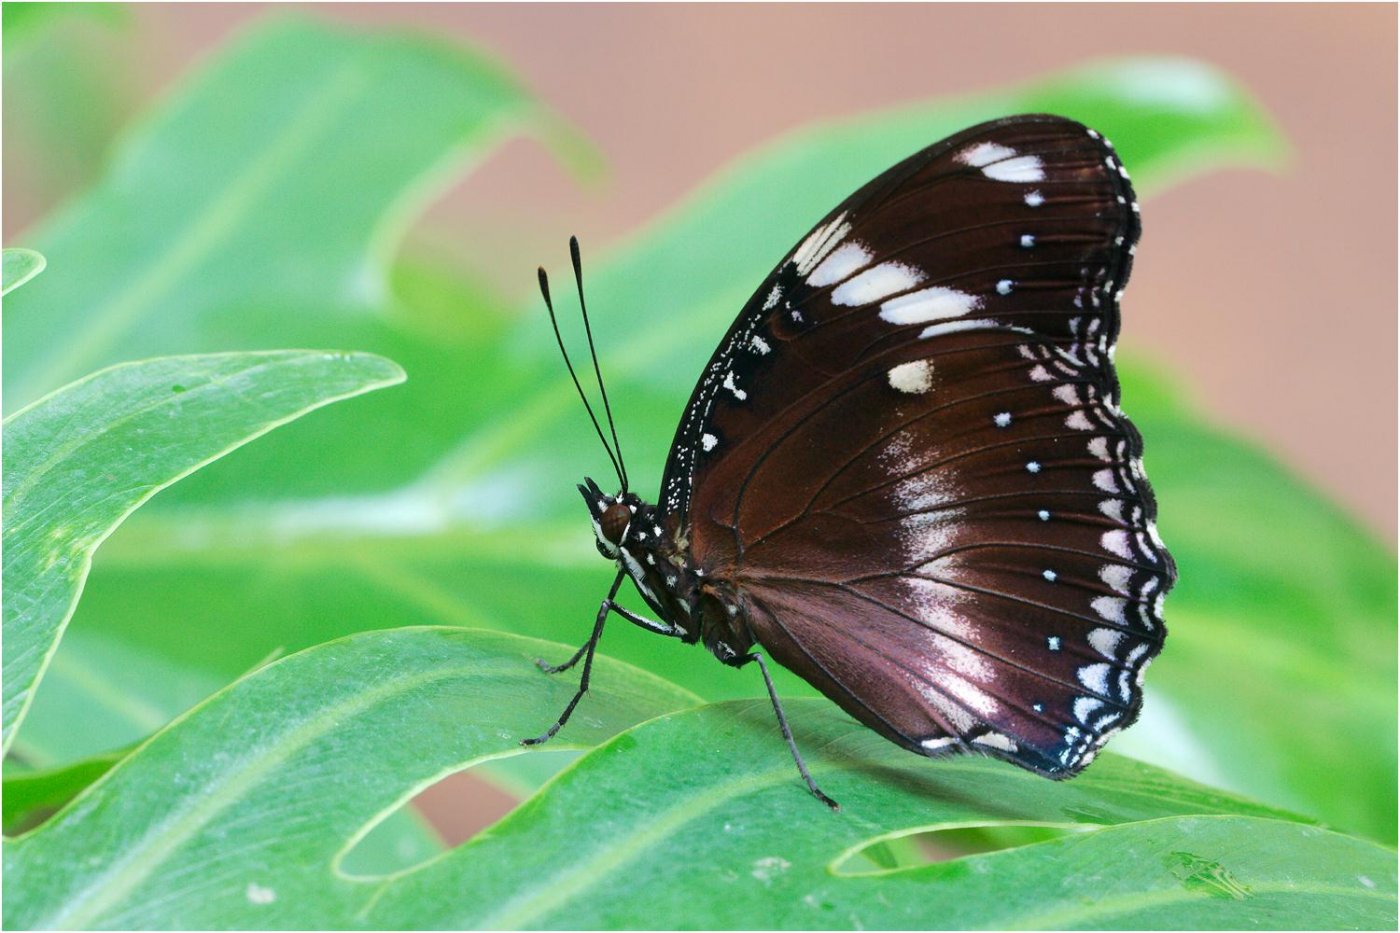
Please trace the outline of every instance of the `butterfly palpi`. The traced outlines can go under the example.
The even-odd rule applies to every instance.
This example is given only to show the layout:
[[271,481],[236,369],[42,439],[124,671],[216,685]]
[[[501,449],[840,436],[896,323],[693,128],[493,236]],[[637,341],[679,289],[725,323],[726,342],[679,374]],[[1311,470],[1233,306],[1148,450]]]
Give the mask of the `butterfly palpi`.
[[[611,612],[650,631],[704,646],[727,666],[757,662],[798,769],[814,795],[834,807],[806,769],[782,711],[761,651],[807,680],[857,720],[906,749],[931,758],[962,751],[989,754],[1050,778],[1071,777],[1140,712],[1142,673],[1164,644],[1162,601],[1177,574],[1155,528],[1156,503],[1141,468],[1141,436],[1121,411],[1113,358],[1122,296],[1141,227],[1127,171],[1106,138],[1078,123],[1050,115],[1025,115],[984,123],[931,145],[867,183],[822,219],[758,287],[715,350],[681,416],[655,505],[630,492],[600,376],[620,491],[610,496],[590,479],[581,484],[599,551],[618,567],[587,642],[553,673],[584,663],[579,692],[539,743],[556,734],[587,689],[592,656]],[[618,606],[618,590],[628,576],[657,620]],[[583,301],[577,241],[571,251]],[[539,281],[553,320],[544,270]]]

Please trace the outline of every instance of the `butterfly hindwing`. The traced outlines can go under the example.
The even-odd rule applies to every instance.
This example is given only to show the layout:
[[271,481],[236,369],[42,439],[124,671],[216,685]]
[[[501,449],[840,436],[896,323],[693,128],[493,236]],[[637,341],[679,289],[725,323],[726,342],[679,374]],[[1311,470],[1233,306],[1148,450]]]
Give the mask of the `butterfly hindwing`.
[[1160,600],[1175,578],[1170,558],[1155,535],[1155,503],[1141,472],[1141,438],[1120,411],[1111,354],[1118,327],[1117,305],[1139,229],[1131,187],[1112,149],[1092,131],[1059,117],[1030,116],[976,126],[909,158],[848,198],[805,237],[756,292],[712,358],[681,421],[662,489],[662,507],[686,516],[693,559],[742,595],[757,640],[858,718],[909,748],[931,754],[950,748],[984,750],[1055,777],[1075,773],[1105,738],[1134,718],[1141,701],[1138,677],[1162,644]]

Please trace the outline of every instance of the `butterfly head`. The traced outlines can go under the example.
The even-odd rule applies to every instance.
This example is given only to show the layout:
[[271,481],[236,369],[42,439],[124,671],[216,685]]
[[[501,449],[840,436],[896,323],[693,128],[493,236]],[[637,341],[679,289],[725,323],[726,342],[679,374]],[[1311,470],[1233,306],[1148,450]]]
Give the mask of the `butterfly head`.
[[618,559],[622,546],[627,539],[633,520],[644,504],[638,496],[629,492],[621,492],[614,496],[605,494],[592,478],[585,478],[585,483],[578,486],[588,508],[596,540],[596,547],[603,556],[611,560]]

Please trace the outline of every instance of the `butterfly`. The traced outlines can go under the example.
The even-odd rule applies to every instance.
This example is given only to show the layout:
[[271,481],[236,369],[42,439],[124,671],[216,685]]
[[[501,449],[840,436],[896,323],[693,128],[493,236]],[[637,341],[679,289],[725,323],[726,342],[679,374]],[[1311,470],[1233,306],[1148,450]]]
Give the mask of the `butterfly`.
[[[1162,603],[1177,574],[1155,526],[1156,504],[1142,468],[1142,438],[1121,410],[1114,361],[1120,304],[1140,232],[1139,212],[1127,171],[1108,140],[1080,123],[1052,115],[1022,115],[974,126],[927,147],[867,183],[824,217],[760,284],[714,351],[680,419],[655,505],[631,491],[591,337],[587,335],[612,441],[605,436],[564,348],[542,268],[540,285],[565,362],[618,476],[621,491],[609,495],[589,478],[581,486],[599,552],[618,568],[587,642],[554,673],[584,661],[579,690],[542,742],[559,731],[586,692],[595,648],[612,613],[651,631],[704,647],[727,666],[757,663],[797,768],[814,796],[835,807],[811,777],[788,727],[763,654],[800,675],[857,720],[906,749],[933,758],[960,752],[981,752],[1055,779],[1073,776],[1140,713],[1143,671],[1164,645]],[[656,619],[625,609],[616,598],[628,578]],[[570,248],[582,307],[583,291],[578,245]]]

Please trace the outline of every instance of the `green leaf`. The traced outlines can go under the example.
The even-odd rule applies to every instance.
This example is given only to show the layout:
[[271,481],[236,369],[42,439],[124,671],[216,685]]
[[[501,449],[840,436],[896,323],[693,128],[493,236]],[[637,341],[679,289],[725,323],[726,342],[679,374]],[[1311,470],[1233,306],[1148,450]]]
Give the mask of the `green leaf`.
[[[340,861],[357,839],[425,786],[478,760],[521,753],[520,738],[541,733],[573,694],[575,679],[549,677],[535,668],[532,657],[564,649],[509,635],[440,628],[403,629],[352,636],[270,664],[211,698],[129,756],[51,821],[4,847],[4,896],[7,924],[16,928],[119,926],[227,926],[246,913],[252,926],[277,926],[289,910],[319,926],[361,926],[352,915],[373,900],[383,880],[349,876]],[[645,673],[602,658],[594,669],[601,683],[557,741],[563,749],[594,745],[635,721],[694,703],[694,697]]]
[[45,771],[22,772],[14,775],[6,774],[3,784],[3,827],[5,835],[15,835],[37,826],[105,773],[125,755],[125,750],[82,760],[61,768]]
[[392,362],[372,355],[301,351],[280,351],[165,358],[120,365],[104,370],[54,392],[6,420],[3,495],[3,698],[4,748],[8,748],[82,592],[95,550],[130,513],[160,490],[254,438],[323,405],[401,381],[404,373]]
[[[844,806],[829,814],[802,787],[764,700],[704,707],[643,724],[593,751],[522,808],[451,855],[387,889],[368,917],[369,924],[518,929],[566,927],[597,930],[671,925],[700,929],[771,928],[1059,928],[1336,927],[1389,928],[1395,921],[1394,853],[1380,846],[1330,833],[1288,815],[1187,782],[1168,773],[1109,754],[1074,782],[1053,783],[985,759],[961,758],[931,762],[903,751],[814,701],[793,702],[787,710],[817,781]],[[914,868],[855,873],[844,868],[851,852],[917,831],[1025,824],[1083,830],[1056,840]],[[414,907],[438,889],[457,892],[445,911],[426,916]]]
[[[339,861],[355,838],[421,786],[475,761],[519,753],[518,738],[539,729],[568,697],[574,682],[540,674],[529,658],[564,650],[503,634],[443,629],[403,629],[355,636],[277,662],[218,694],[148,742],[49,823],[5,847],[7,921],[16,927],[229,928],[633,928],[1234,927],[1394,927],[1395,854],[1111,754],[1074,782],[1054,783],[983,758],[931,761],[906,753],[815,701],[795,701],[788,710],[817,779],[844,804],[841,813],[827,812],[802,786],[765,701],[727,703],[661,716],[598,746],[530,802],[447,856],[384,877],[350,876]],[[1051,841],[940,863],[884,871],[851,871],[849,855],[874,842],[941,828],[1030,825],[1082,830]],[[558,742],[592,745],[636,719],[688,704],[689,698],[640,671],[603,660],[597,685]],[[100,850],[101,860],[68,857]]]
[[4,248],[3,253],[3,265],[0,269],[0,295],[4,295],[24,284],[44,270],[46,263],[44,256],[33,250],[21,248]]
[[340,865],[342,871],[350,875],[388,875],[404,868],[420,864],[440,855],[445,849],[444,843],[424,816],[410,805],[396,809],[378,823],[343,856]]
[[367,33],[281,17],[253,29],[129,136],[102,182],[34,233],[35,246],[53,261],[83,274],[47,278],[19,295],[6,322],[4,390],[12,407],[99,366],[125,359],[171,353],[334,343],[365,346],[360,333],[380,330],[389,299],[386,265],[408,219],[464,165],[478,160],[510,132],[528,127],[566,143],[570,137],[493,64],[434,40],[389,32]]

